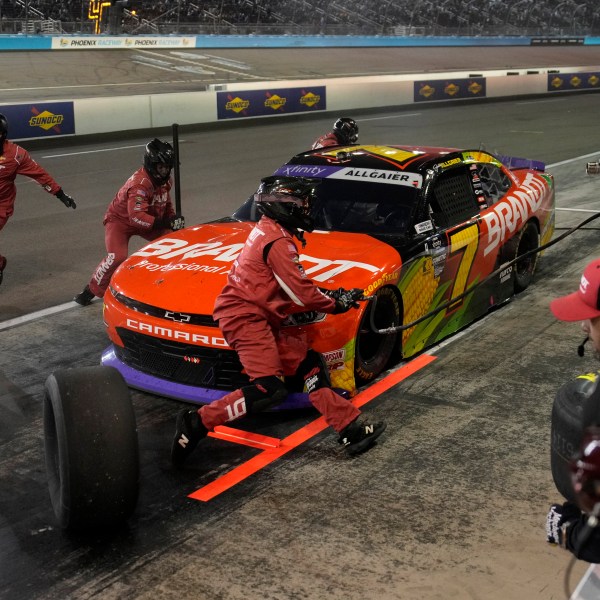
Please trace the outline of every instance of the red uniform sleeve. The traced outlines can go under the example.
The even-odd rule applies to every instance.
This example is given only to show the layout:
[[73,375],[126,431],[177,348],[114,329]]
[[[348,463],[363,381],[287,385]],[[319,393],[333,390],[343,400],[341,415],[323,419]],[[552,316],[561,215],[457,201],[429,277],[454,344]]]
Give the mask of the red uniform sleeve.
[[313,144],[312,149],[318,149],[333,146],[339,145],[337,138],[333,132],[330,132],[318,138]]
[[334,311],[335,301],[321,292],[317,286],[308,278],[300,262],[297,250],[291,239],[282,238],[274,241],[267,257],[267,263],[271,268],[276,279],[282,289],[298,309],[298,311],[306,311],[315,310],[329,313]]
[[17,173],[32,178],[37,182],[48,192],[52,194],[56,194],[60,188],[56,181],[51,177],[49,173],[33,160],[29,154],[25,149],[18,147],[15,157],[15,161],[17,162]]
[[130,223],[136,227],[149,230],[153,227],[155,217],[148,212],[152,195],[152,190],[134,181],[134,185],[127,189],[127,209]]

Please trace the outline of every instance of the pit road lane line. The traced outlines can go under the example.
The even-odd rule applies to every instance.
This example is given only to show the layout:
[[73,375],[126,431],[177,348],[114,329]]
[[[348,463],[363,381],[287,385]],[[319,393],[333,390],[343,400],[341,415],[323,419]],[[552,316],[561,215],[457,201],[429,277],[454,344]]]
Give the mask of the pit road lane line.
[[[283,439],[278,447],[266,449],[259,454],[208,484],[187,496],[190,498],[206,502],[221,494],[263,468],[310,439],[328,427],[324,417],[320,417]],[[355,396],[352,402],[356,407],[361,407],[403,380],[407,378],[434,361],[436,357],[429,354],[422,354],[380,380]]]

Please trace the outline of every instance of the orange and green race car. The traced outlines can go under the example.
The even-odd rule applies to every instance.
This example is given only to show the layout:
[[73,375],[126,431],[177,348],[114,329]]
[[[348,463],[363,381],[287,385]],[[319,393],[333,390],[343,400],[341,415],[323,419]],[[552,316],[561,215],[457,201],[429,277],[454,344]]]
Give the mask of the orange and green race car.
[[[290,318],[286,326],[306,329],[313,348],[322,353],[330,369],[332,386],[348,397],[400,359],[409,358],[468,325],[531,284],[539,253],[530,252],[550,240],[554,229],[554,182],[540,161],[495,156],[485,151],[427,147],[361,145],[320,149],[298,154],[274,173],[280,175],[321,179],[314,205],[315,232],[305,234],[307,244],[299,253],[305,271],[320,288],[361,288],[371,300],[344,314],[301,313]],[[226,281],[226,276],[259,215],[251,198],[230,217],[171,233],[137,251],[116,271],[104,299],[104,317],[111,343],[102,356],[102,363],[117,368],[132,388],[196,403],[209,403],[248,382],[235,352],[229,348],[212,317],[213,304]],[[300,389],[291,391],[282,408],[310,407],[307,395]]]

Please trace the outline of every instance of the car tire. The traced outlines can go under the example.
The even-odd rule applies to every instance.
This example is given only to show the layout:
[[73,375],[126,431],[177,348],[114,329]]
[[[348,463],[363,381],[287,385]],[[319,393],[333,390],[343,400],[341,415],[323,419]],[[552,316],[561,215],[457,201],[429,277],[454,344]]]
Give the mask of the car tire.
[[551,421],[551,446],[550,457],[552,477],[557,489],[566,500],[575,501],[575,495],[572,484],[570,463],[573,458],[580,450],[584,428],[593,422],[599,422],[600,414],[600,394],[592,394],[596,386],[596,382],[592,376],[582,376],[560,387],[553,402]]
[[[400,343],[401,337],[400,332],[389,334],[377,334],[371,330],[370,317],[373,304],[371,302],[363,314],[359,327],[355,347],[355,365],[354,370],[357,386],[373,380],[393,361],[398,359],[400,355]],[[392,287],[384,287],[377,291],[376,297],[374,321],[376,327],[380,329],[399,326],[401,319],[400,300]]]
[[96,366],[61,370],[52,373],[45,382],[44,417],[44,440],[46,468],[51,501],[56,518],[61,528],[80,531],[121,526],[136,508],[139,488],[139,453],[135,417],[128,389],[120,373],[112,367]]
[[[538,253],[534,253],[529,256],[516,262],[514,266],[514,290],[515,294],[523,292],[532,282],[538,258]],[[530,221],[526,225],[511,241],[515,247],[512,258],[517,258],[530,251],[539,247],[539,231],[537,225]]]

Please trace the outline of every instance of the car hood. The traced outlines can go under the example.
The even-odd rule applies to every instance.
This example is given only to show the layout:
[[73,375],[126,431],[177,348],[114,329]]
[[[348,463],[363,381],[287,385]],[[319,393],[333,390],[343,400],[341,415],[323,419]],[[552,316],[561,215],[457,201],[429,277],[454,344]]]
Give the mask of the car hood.
[[[237,222],[200,224],[159,238],[133,254],[117,269],[111,280],[111,287],[114,291],[139,302],[175,311],[199,314],[212,314],[215,299],[225,285],[229,269],[241,250],[255,223]],[[305,234],[307,244],[303,249],[298,242],[300,259],[307,274],[317,285],[331,289],[340,287],[367,289],[370,284],[384,277],[386,281],[397,279],[401,264],[400,256],[394,248],[366,234],[318,231]]]

